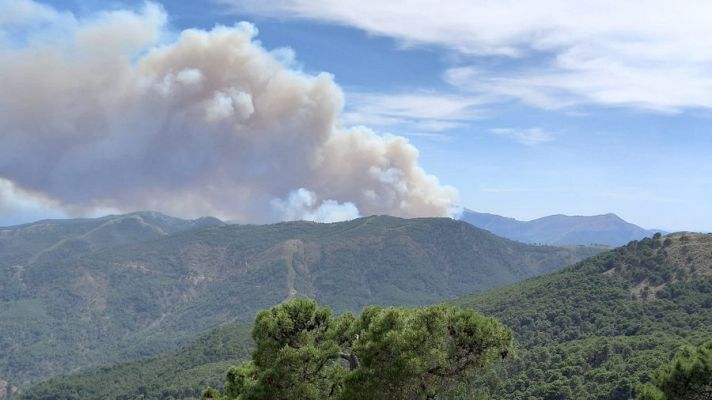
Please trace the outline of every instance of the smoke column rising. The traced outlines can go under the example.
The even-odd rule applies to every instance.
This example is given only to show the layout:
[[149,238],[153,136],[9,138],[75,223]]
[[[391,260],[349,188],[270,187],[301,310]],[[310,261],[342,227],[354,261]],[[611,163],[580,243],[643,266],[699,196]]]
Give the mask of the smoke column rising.
[[418,150],[403,137],[378,134],[365,127],[343,127],[338,122],[345,98],[330,74],[307,75],[291,67],[279,53],[267,51],[255,42],[256,28],[248,23],[208,30],[188,29],[167,41],[166,15],[160,6],[149,3],[137,11],[108,11],[84,20],[30,1],[0,2],[0,54],[0,177],[25,191],[49,199],[69,215],[87,215],[98,209],[132,210],[151,209],[186,217],[212,215],[244,222],[267,222],[286,219],[338,220],[373,214],[404,216],[448,216],[458,193],[426,173],[418,164]]

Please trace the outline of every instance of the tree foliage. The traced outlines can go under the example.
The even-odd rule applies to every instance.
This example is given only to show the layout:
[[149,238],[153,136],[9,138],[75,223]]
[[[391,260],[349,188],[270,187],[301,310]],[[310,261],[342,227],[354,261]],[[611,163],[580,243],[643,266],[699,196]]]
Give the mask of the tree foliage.
[[642,385],[639,389],[638,400],[712,400],[712,339],[697,347],[693,346],[682,346],[669,364],[663,365],[656,371],[653,383]]
[[284,400],[337,399],[341,400],[378,399],[423,399],[452,398],[472,392],[471,378],[508,354],[511,346],[511,332],[493,318],[486,318],[472,311],[441,305],[419,308],[392,308],[368,307],[358,318],[349,313],[335,317],[329,309],[319,306],[312,300],[296,299],[258,314],[253,331],[256,348],[249,363],[228,369],[224,394],[212,389],[205,390],[204,398],[251,400]]
[[[637,396],[639,384],[653,381],[657,367],[668,362],[677,349],[684,343],[698,344],[712,336],[712,277],[709,272],[712,235],[677,234],[662,238],[642,240],[586,260],[563,271],[460,299],[454,303],[494,317],[512,329],[517,350],[516,357],[510,358],[501,374],[505,379],[491,398],[506,399],[628,400]],[[638,291],[647,281],[654,289],[646,301]],[[687,245],[695,259],[688,263],[681,251]]]

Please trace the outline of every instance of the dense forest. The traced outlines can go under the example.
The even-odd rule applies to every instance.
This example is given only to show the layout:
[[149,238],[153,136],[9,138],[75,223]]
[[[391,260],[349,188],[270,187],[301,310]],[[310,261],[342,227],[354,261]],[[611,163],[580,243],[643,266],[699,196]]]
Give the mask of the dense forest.
[[224,373],[230,366],[240,363],[249,357],[254,346],[250,333],[251,325],[228,324],[215,329],[193,340],[187,345],[179,349],[134,361],[95,369],[89,372],[61,377],[33,386],[30,391],[20,395],[19,398],[64,399],[106,399],[129,400],[138,398],[155,399],[196,399],[205,387],[222,387],[224,380]]
[[420,306],[430,304],[554,271],[601,251],[597,248],[534,246],[507,240],[461,222],[443,218],[406,219],[377,216],[330,224],[295,222],[266,225],[227,225],[213,218],[183,220],[147,212],[93,219],[45,221],[0,230],[0,370],[0,379],[17,388],[77,369],[139,359],[159,352],[173,350],[201,334],[226,323],[251,322],[258,311],[295,297],[311,297],[339,313],[359,311],[368,305]]
[[[658,370],[668,364],[681,346],[697,346],[712,337],[712,235],[692,234],[675,234],[666,237],[656,236],[598,255],[556,273],[459,299],[448,303],[493,317],[512,330],[512,348],[503,362],[494,364],[467,380],[472,387],[491,398],[556,399],[629,399],[644,393],[658,393],[651,389],[661,380]],[[36,386],[23,394],[25,399],[67,399],[115,397],[128,400],[140,394],[151,399],[197,398],[205,387],[214,386],[223,391],[223,374],[207,367],[247,361],[247,351],[237,354],[225,352],[224,357],[194,342],[182,350],[158,356],[162,364],[155,364],[155,358],[59,378]],[[184,382],[162,378],[155,368],[162,368],[169,377],[180,371],[181,354],[192,352],[205,359],[204,368],[191,363],[194,380]],[[113,387],[104,382],[121,382]],[[134,374],[142,375],[137,381]]]
[[517,348],[516,355],[500,374],[502,382],[495,398],[594,399],[628,399],[635,396],[638,385],[652,380],[656,368],[668,360],[679,346],[690,343],[697,344],[712,337],[712,235],[690,234],[675,234],[667,237],[648,238],[599,255],[557,273],[459,300],[455,304],[477,309],[486,315],[494,316],[513,330]]

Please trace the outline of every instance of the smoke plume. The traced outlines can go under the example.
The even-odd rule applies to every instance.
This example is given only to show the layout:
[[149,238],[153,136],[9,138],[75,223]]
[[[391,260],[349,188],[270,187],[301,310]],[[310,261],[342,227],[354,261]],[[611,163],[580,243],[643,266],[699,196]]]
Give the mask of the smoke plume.
[[110,11],[85,20],[29,1],[9,1],[0,10],[0,72],[0,177],[25,191],[40,194],[71,215],[86,215],[98,209],[132,210],[151,209],[182,216],[214,215],[245,222],[265,222],[283,219],[337,220],[372,214],[407,216],[447,216],[457,195],[454,189],[442,185],[418,165],[418,150],[402,137],[380,135],[364,127],[343,127],[338,123],[345,98],[330,74],[308,75],[292,67],[279,51],[268,51],[255,41],[256,27],[247,23],[207,30],[190,29],[173,36],[166,27],[166,16],[161,7],[150,3],[138,11]]

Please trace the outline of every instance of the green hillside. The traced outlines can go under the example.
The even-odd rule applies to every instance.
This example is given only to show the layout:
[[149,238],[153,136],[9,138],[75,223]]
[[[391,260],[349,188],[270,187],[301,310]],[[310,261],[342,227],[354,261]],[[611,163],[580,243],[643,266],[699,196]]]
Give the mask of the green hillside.
[[0,227],[0,266],[14,265],[23,266],[43,260],[54,260],[66,257],[74,257],[104,248],[144,241],[179,232],[202,227],[220,226],[225,224],[216,218],[207,217],[194,220],[188,220],[171,217],[155,212],[146,211],[123,215],[114,215],[92,219],[88,218],[57,220],[45,220],[22,225],[7,227]]
[[[591,258],[559,272],[456,300],[455,304],[476,309],[499,320],[513,329],[515,336],[516,352],[499,374],[499,388],[495,398],[508,399],[628,399],[634,397],[637,384],[649,381],[657,367],[667,363],[680,345],[688,343],[697,344],[712,337],[712,235],[684,233],[653,239],[645,239]],[[68,394],[101,389],[108,377],[105,370],[95,370],[54,380],[31,389],[23,398],[36,400],[56,398],[42,393]],[[176,386],[157,379],[140,383],[155,388],[145,394],[147,399],[169,399],[160,393],[170,387],[196,394],[202,386],[192,386],[196,381]],[[120,369],[153,370],[152,364],[138,362],[115,367]],[[172,371],[182,352],[177,351],[162,358]],[[137,396],[140,385],[128,381],[127,385],[118,392]],[[195,379],[202,382],[222,377],[210,376],[211,370],[205,367]],[[217,354],[208,363],[224,361],[229,357],[227,352],[225,358]],[[194,353],[197,345],[190,345],[183,352]],[[110,392],[104,391],[97,398],[112,398]]]
[[139,360],[108,367],[101,367],[86,373],[57,378],[34,386],[31,391],[20,397],[30,399],[120,399],[124,400],[140,398],[149,399],[183,399],[198,398],[206,386],[219,387],[223,385],[225,371],[232,365],[236,364],[249,357],[253,344],[250,334],[251,326],[230,324],[215,329],[193,340],[182,348]]
[[665,238],[645,239],[594,257],[557,273],[458,300],[456,304],[472,308],[495,317],[513,329],[518,347],[517,359],[503,373],[503,384],[498,398],[586,399],[630,399],[637,385],[650,380],[655,369],[670,358],[678,346],[685,343],[697,343],[712,337],[712,235],[692,234],[675,234]]
[[5,229],[0,271],[2,285],[0,311],[0,379],[17,387],[81,368],[142,357],[173,348],[218,325],[236,321],[251,321],[256,311],[296,296],[310,297],[338,311],[359,311],[366,305],[418,305],[429,304],[551,272],[599,251],[583,247],[562,248],[526,245],[498,237],[457,220],[432,218],[407,220],[389,217],[371,217],[331,224],[297,222],[260,226],[227,225],[210,220],[196,220],[196,227],[187,230],[149,220],[151,213],[116,217],[109,219],[42,223]]
[[[496,317],[514,329],[518,349],[514,358],[501,373],[500,398],[586,399],[630,398],[637,383],[648,381],[655,368],[666,361],[681,343],[698,342],[712,335],[712,235],[676,234],[668,238],[646,239],[592,258],[558,273],[457,300],[457,304],[475,308]],[[47,399],[42,393],[74,393],[97,390],[107,378],[105,371],[97,370],[56,380],[35,388],[26,394],[27,399]],[[160,394],[169,386],[156,379],[150,382],[154,390],[145,393],[146,398],[170,398]],[[200,388],[187,381],[179,390],[196,394]],[[121,392],[136,395],[141,386],[129,383]],[[150,363],[127,364],[139,370],[154,370]],[[209,369],[201,369],[200,381],[212,380]],[[169,354],[164,360],[169,365],[177,363],[169,359],[179,357],[181,351]],[[224,361],[228,356],[223,357],[217,354],[208,363]],[[195,353],[194,347],[188,346],[184,352]]]

